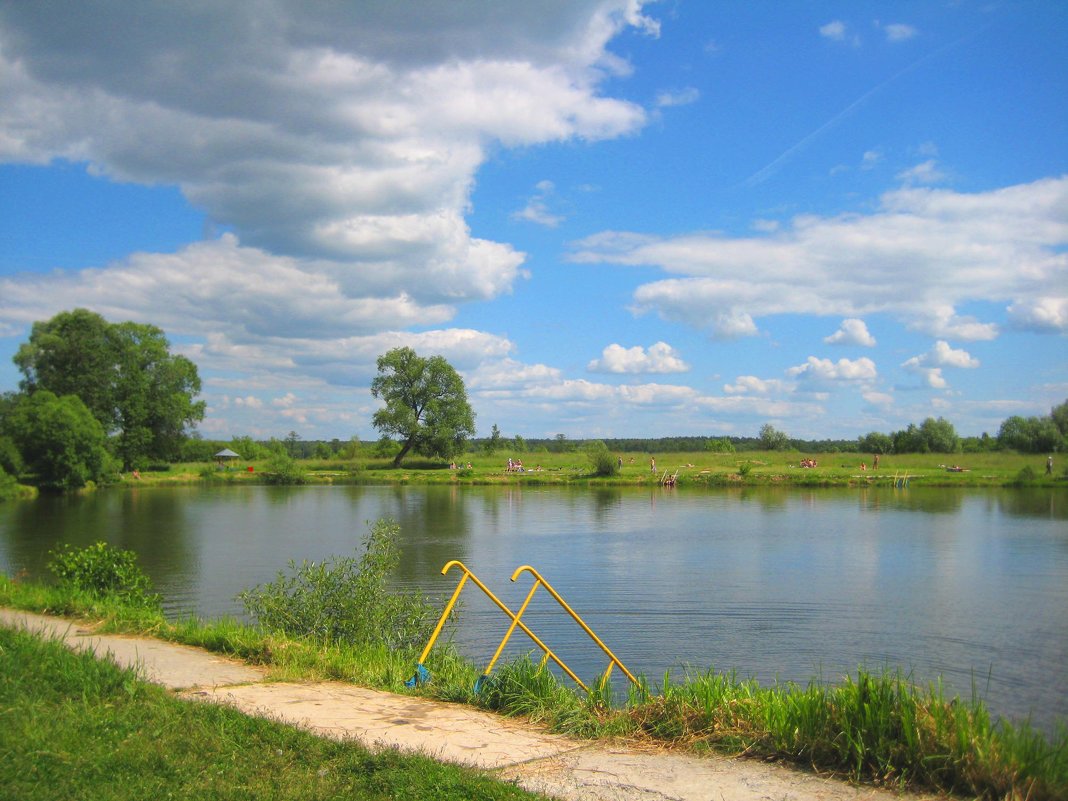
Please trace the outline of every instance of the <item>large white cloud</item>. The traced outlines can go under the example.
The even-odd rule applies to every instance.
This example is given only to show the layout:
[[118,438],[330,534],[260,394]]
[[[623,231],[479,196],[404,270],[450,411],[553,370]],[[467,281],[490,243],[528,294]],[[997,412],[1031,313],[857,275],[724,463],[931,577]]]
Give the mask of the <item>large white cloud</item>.
[[664,342],[657,342],[646,349],[641,346],[627,348],[615,343],[604,348],[601,358],[590,361],[586,368],[592,372],[621,373],[682,373],[690,369],[674,348]]
[[666,319],[704,328],[721,337],[757,334],[757,319],[778,314],[838,315],[850,318],[885,312],[933,336],[972,341],[997,337],[998,325],[960,314],[957,309],[973,301],[987,301],[1006,306],[1013,324],[1037,330],[1068,332],[1068,291],[1068,176],[971,194],[925,188],[904,188],[884,194],[878,211],[825,217],[804,216],[793,219],[790,226],[761,237],[737,238],[703,233],[664,238],[625,232],[605,232],[576,243],[572,257],[575,261],[655,266],[677,276],[641,285],[634,294],[636,312],[655,311]]
[[[348,319],[357,330],[378,324],[351,305],[353,300],[407,299],[397,321],[403,325],[408,311],[425,309],[430,323],[439,322],[444,304],[491,298],[511,289],[524,256],[507,245],[473,238],[464,219],[474,175],[492,144],[518,145],[619,136],[644,124],[645,112],[632,103],[598,95],[599,81],[627,66],[606,52],[606,43],[626,25],[657,33],[636,0],[593,0],[582,2],[445,4],[401,2],[374,4],[307,4],[282,0],[229,4],[138,3],[136,13],[123,3],[90,0],[74,5],[46,1],[0,8],[0,161],[45,164],[56,158],[88,163],[95,172],[123,181],[175,184],[216,222],[233,229],[241,246],[302,261],[293,267],[332,285],[348,300]],[[137,268],[147,275],[152,264],[143,259]]]
[[[642,13],[642,0],[549,0],[543,3],[304,3],[288,0],[206,4],[91,0],[76,4],[42,2],[0,5],[0,162],[32,164],[69,160],[111,180],[175,186],[216,225],[232,233],[165,253],[138,253],[96,268],[0,278],[0,335],[20,335],[31,322],[80,305],[114,318],[159,324],[200,367],[209,407],[266,435],[268,415],[345,426],[372,411],[369,399],[354,402],[345,388],[368,385],[377,355],[400,344],[443,355],[478,383],[522,375],[530,386],[560,379],[552,369],[511,360],[512,342],[484,332],[444,328],[462,303],[496,298],[524,277],[524,255],[508,244],[473,237],[465,219],[476,172],[495,147],[610,138],[635,131],[647,122],[642,107],[600,94],[601,83],[629,69],[605,47],[625,27],[656,36],[657,24]],[[205,431],[222,432],[210,412]]]

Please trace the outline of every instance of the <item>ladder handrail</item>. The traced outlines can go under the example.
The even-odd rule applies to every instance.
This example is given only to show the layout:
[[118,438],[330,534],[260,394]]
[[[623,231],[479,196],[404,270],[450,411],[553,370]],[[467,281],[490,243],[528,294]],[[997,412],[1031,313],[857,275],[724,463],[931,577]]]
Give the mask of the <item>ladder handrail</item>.
[[635,685],[641,687],[640,683],[608,647],[547,581],[531,565],[522,565],[515,570],[511,578],[514,583],[522,572],[528,572],[535,578],[535,582],[527,598],[528,603],[539,585],[544,586],[557,602],[603,651],[609,657],[610,662],[602,679],[602,684],[609,676],[613,666],[618,666],[630,681]]
[[[424,681],[425,668],[423,664],[428,656],[467,580],[471,579],[478,588],[513,621],[505,640],[518,625],[530,639],[574,681],[586,691],[590,692],[588,688],[560,658],[514,613],[465,565],[460,560],[450,560],[441,570],[441,575],[446,575],[454,567],[458,567],[464,572],[419,659],[414,677],[408,682],[409,686],[416,686]],[[504,645],[503,641],[497,653],[483,674],[487,676]]]

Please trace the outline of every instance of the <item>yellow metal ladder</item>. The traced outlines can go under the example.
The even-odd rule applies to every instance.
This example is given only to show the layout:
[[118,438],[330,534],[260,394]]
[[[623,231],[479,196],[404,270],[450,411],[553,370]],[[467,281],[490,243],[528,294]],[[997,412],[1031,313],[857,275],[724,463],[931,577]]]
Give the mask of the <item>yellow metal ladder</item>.
[[530,573],[535,580],[518,612],[514,613],[459,560],[450,560],[440,571],[445,576],[454,566],[462,570],[462,575],[417,663],[414,676],[405,683],[412,688],[428,682],[431,676],[424,664],[455,605],[466,583],[469,579],[512,621],[500,644],[476,684],[475,691],[479,691],[488,677],[516,628],[520,628],[543,652],[541,663],[543,667],[550,658],[575,682],[587,692],[591,691],[576,675],[521,619],[539,587],[544,586],[561,608],[575,621],[609,658],[609,663],[598,683],[599,688],[607,681],[614,667],[618,667],[634,685],[641,686],[633,675],[561,596],[533,567],[526,565],[518,567],[511,576],[513,583],[524,572]]

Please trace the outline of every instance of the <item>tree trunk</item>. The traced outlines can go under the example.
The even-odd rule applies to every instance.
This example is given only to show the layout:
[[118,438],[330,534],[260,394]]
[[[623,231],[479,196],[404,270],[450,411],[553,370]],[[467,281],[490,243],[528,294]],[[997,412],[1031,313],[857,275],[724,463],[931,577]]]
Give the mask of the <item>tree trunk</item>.
[[399,468],[402,460],[411,448],[414,441],[414,437],[406,441],[399,452],[393,460],[393,469]]

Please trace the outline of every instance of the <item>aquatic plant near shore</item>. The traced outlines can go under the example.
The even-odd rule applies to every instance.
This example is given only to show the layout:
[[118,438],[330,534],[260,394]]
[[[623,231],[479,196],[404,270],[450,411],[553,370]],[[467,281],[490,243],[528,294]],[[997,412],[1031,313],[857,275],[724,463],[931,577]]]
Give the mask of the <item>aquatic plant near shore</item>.
[[411,648],[426,641],[436,620],[435,610],[424,597],[412,592],[391,592],[386,582],[399,564],[399,525],[389,519],[373,522],[361,558],[331,556],[321,562],[289,562],[289,574],[279,571],[276,581],[242,591],[237,597],[265,629],[296,637],[310,637],[329,643],[341,642],[368,645],[381,643],[394,648]]

